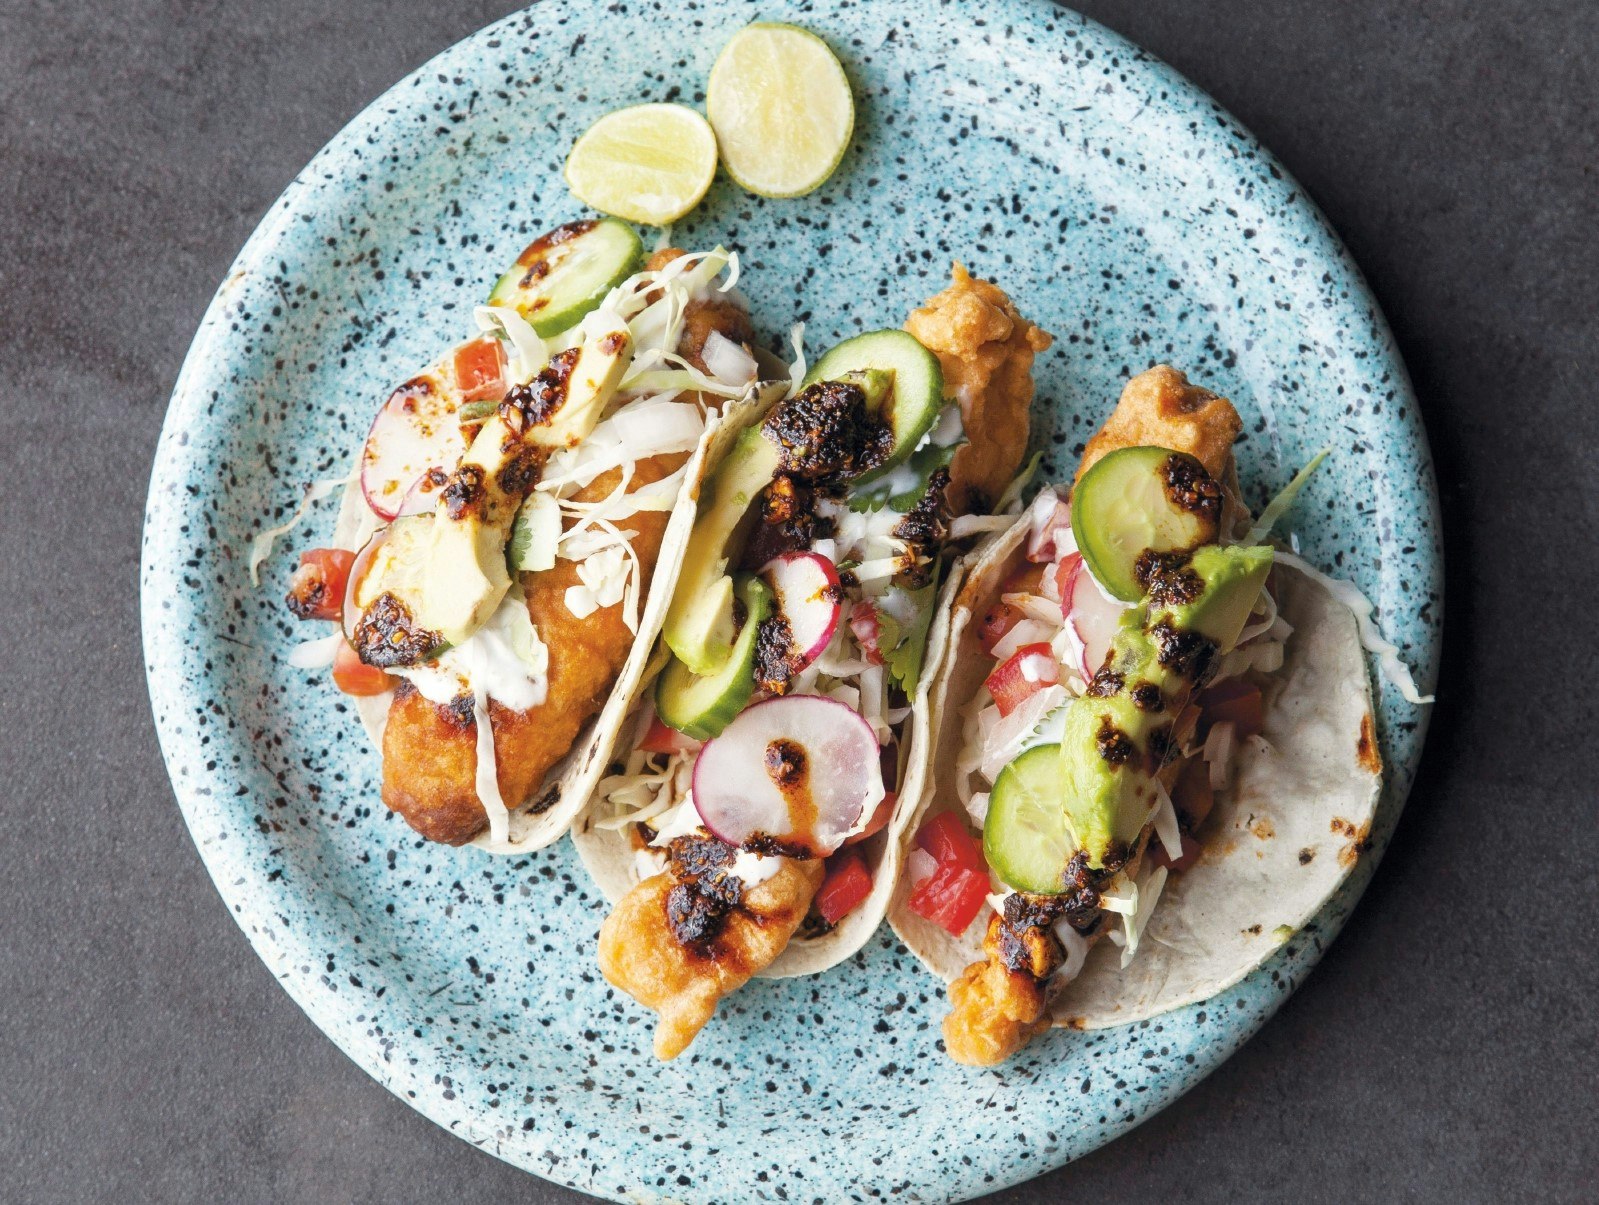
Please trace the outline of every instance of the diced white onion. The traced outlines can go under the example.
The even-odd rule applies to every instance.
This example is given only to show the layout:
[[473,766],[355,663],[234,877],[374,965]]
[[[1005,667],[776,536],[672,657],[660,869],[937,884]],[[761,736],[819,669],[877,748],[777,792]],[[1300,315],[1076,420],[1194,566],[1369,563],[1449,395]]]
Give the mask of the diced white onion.
[[908,856],[906,865],[908,880],[913,887],[919,884],[935,872],[937,864],[936,859],[924,850],[918,848],[912,850]]
[[990,792],[974,792],[966,802],[965,807],[974,824],[980,828],[985,824],[990,800]]
[[745,348],[729,339],[718,331],[712,331],[706,339],[701,353],[701,357],[710,373],[724,384],[734,387],[746,387],[755,380],[758,374],[758,367],[754,359]]
[[1230,779],[1231,766],[1235,745],[1235,725],[1233,721],[1221,721],[1212,726],[1203,745],[1202,756],[1208,765],[1210,785],[1214,791],[1224,789]]

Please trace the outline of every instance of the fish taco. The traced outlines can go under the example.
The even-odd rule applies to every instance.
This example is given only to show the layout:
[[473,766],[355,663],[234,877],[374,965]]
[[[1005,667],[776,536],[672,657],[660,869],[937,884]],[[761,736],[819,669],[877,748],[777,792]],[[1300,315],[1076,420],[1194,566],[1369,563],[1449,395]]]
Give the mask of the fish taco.
[[1266,539],[1320,456],[1253,523],[1239,502],[1233,444],[1242,427],[1233,405],[1163,365],[1131,379],[1111,417],[1088,444],[1072,486],[1041,491],[1025,515],[971,566],[956,599],[934,693],[934,759],[918,813],[901,827],[901,870],[888,915],[902,941],[948,985],[950,1008],[942,1033],[950,1057],[976,1066],[1002,1062],[1052,1025],[1094,1028],[1131,1022],[1213,995],[1244,976],[1310,920],[1362,853],[1383,780],[1363,645],[1376,652],[1412,701],[1422,702],[1392,650],[1324,587],[1328,579]]
[[637,234],[625,223],[606,217],[559,226],[531,243],[475,312],[480,331],[398,387],[376,412],[345,493],[332,547],[303,553],[287,602],[297,616],[336,621],[340,631],[311,645],[299,664],[327,661],[383,756],[382,801],[423,837],[453,846],[471,842],[501,854],[539,848],[559,838],[593,789],[616,726],[635,689],[670,592],[675,560],[661,553],[694,518],[682,484],[695,477],[721,423],[751,404],[758,369],[735,256],[720,248],[692,255],[666,248],[645,260]]
[[599,933],[599,964],[607,979],[659,1014],[654,1052],[669,1059],[687,1047],[724,997],[756,975],[779,977],[819,972],[858,950],[880,922],[899,873],[900,831],[922,795],[932,745],[931,668],[942,660],[960,551],[1012,524],[1005,511],[1027,446],[1033,358],[1051,342],[994,286],[956,266],[954,281],[899,328],[862,334],[833,347],[788,388],[769,392],[704,466],[695,518],[644,691],[622,729],[607,777],[571,833],[584,861],[614,907]]

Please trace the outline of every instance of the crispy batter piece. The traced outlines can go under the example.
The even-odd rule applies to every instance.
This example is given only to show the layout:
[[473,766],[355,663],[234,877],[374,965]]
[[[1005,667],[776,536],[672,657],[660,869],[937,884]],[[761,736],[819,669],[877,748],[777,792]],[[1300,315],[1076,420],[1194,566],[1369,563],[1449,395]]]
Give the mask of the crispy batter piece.
[[670,897],[680,882],[670,871],[655,875],[636,886],[621,901],[602,925],[599,938],[599,965],[607,981],[659,1014],[653,1049],[658,1059],[671,1059],[683,1051],[712,1016],[720,998],[736,990],[779,956],[804,918],[824,874],[824,863],[818,859],[799,861],[785,858],[775,876],[744,891],[741,902],[729,909],[715,934],[703,943],[687,944],[676,939],[668,911]]
[[1230,458],[1232,445],[1243,425],[1230,401],[1189,382],[1185,374],[1167,365],[1158,365],[1132,378],[1126,385],[1115,410],[1097,434],[1088,442],[1077,475],[1077,480],[1102,456],[1124,447],[1157,446],[1194,455],[1216,481],[1222,481]]
[[[1100,457],[1124,447],[1151,445],[1186,452],[1200,460],[1213,478],[1222,481],[1230,466],[1232,444],[1241,429],[1241,421],[1230,401],[1189,383],[1183,373],[1162,364],[1129,380],[1115,411],[1087,445],[1078,477]],[[1044,978],[1009,968],[1003,955],[1003,918],[991,916],[984,943],[985,959],[969,964],[948,989],[952,1008],[943,1025],[946,1048],[955,1061],[972,1065],[991,1065],[1005,1060],[1051,1026],[1043,989]],[[1169,789],[1180,768],[1174,763],[1163,776]],[[1131,875],[1138,871],[1136,859],[1127,868]],[[1034,969],[1046,969],[1047,960]]]
[[[550,570],[520,575],[531,619],[549,653],[547,701],[522,713],[490,701],[489,709],[501,795],[513,809],[527,801],[551,769],[567,755],[580,730],[601,708],[636,638],[625,622],[621,602],[578,620],[565,607],[566,588],[580,584],[575,561],[559,560]],[[391,704],[383,739],[383,801],[423,837],[450,845],[464,844],[488,828],[488,817],[475,791],[476,731],[470,708],[436,705],[403,683]],[[748,315],[731,301],[695,301],[686,308],[679,352],[701,369],[700,352],[713,329],[738,343],[751,338]],[[648,511],[629,516],[626,527],[638,533],[630,542],[637,556],[641,597],[648,589],[669,514]],[[672,474],[689,458],[686,452],[638,460],[628,490],[633,493]],[[578,502],[602,500],[617,487],[621,469],[607,471],[572,496]],[[648,266],[657,270],[683,252],[667,248],[652,257]],[[539,798],[530,801],[538,811],[556,801]]]
[[946,1049],[952,1059],[965,1065],[988,1066],[1003,1062],[1026,1045],[1030,1039],[1051,1027],[1041,981],[1023,971],[1009,970],[1000,952],[1002,918],[997,914],[991,917],[984,944],[986,959],[970,964],[948,988],[951,1008],[942,1025]]
[[1021,466],[1028,440],[1034,385],[1031,372],[1035,354],[1049,348],[1053,337],[1021,316],[1007,295],[994,284],[972,277],[960,263],[954,264],[952,284],[910,315],[904,327],[939,358],[947,394],[958,398],[968,443],[957,451],[951,465],[950,507],[954,515],[985,509],[1000,497]]

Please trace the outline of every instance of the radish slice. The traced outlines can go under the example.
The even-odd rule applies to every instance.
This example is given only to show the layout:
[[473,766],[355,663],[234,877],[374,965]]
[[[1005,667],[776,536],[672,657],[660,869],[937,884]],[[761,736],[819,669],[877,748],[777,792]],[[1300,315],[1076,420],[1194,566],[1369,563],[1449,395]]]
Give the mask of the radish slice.
[[843,592],[834,562],[816,552],[794,552],[778,556],[764,565],[760,575],[774,591],[778,611],[786,618],[790,628],[794,672],[804,668],[827,648],[839,623]]
[[778,852],[803,852],[822,858],[841,846],[868,809],[875,809],[885,796],[878,743],[871,726],[852,708],[823,696],[799,695],[773,698],[746,709],[702,749],[695,765],[692,794],[695,806],[708,831],[735,847],[770,839]]
[[361,458],[361,486],[368,505],[382,520],[397,518],[414,483],[432,468],[450,469],[466,450],[455,414],[460,396],[438,375],[430,374],[415,378],[396,389],[379,410],[369,430]]
[[1127,607],[1108,598],[1098,587],[1081,558],[1073,554],[1078,563],[1067,588],[1062,589],[1062,612],[1077,638],[1081,659],[1078,667],[1085,682],[1091,681],[1108,657],[1112,641]]
[[1070,506],[1051,490],[1043,490],[1035,500],[1030,511],[1032,524],[1026,555],[1028,561],[1034,563],[1048,563],[1057,559],[1061,553],[1075,551],[1075,543],[1071,535]]
[[426,470],[415,482],[406,494],[395,517],[401,518],[422,514],[432,514],[436,508],[442,486],[447,482],[448,478],[444,473],[434,474]]

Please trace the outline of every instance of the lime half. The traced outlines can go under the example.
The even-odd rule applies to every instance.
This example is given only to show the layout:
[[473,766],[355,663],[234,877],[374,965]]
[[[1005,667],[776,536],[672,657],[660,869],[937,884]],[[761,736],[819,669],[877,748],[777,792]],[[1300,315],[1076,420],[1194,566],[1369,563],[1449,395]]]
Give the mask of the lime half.
[[709,124],[697,111],[678,104],[650,103],[617,110],[599,119],[575,143],[565,165],[565,178],[573,194],[590,207],[637,223],[660,226],[673,222],[693,208],[704,195],[714,177],[717,160],[716,139]]
[[732,37],[711,70],[707,90],[707,112],[729,174],[748,191],[771,198],[797,197],[813,191],[833,173],[846,151],[854,125],[853,99],[843,67],[823,40],[806,30],[787,24],[754,23]]

